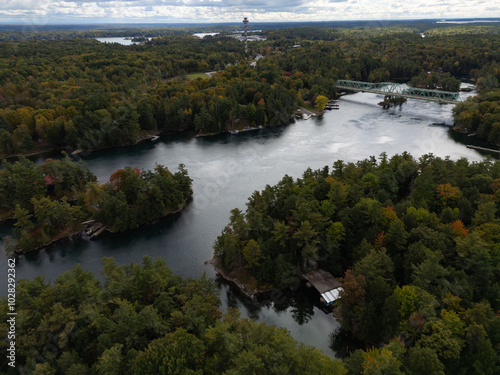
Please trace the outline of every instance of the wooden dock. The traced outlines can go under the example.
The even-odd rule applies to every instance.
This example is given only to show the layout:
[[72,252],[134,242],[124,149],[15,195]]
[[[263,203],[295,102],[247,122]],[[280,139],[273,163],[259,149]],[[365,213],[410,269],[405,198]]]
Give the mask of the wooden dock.
[[103,226],[99,228],[96,232],[92,234],[90,238],[94,238],[98,236],[107,229],[105,228],[107,227]]
[[91,239],[95,238],[108,228],[104,225],[104,224],[96,222],[92,220],[90,223],[91,225],[85,229],[85,234]]
[[331,304],[340,297],[340,293],[342,290],[341,283],[333,276],[329,272],[319,269],[303,275],[304,279],[306,279],[310,285],[314,287],[321,295],[322,301],[327,305]]
[[307,117],[303,118],[306,120],[312,117],[318,116],[317,114],[303,107],[299,107],[299,108],[296,113],[299,112],[302,114],[303,114]]
[[495,153],[500,154],[500,150],[498,150],[486,148],[481,147],[472,145],[466,145],[467,148],[469,148],[484,151],[491,152]]

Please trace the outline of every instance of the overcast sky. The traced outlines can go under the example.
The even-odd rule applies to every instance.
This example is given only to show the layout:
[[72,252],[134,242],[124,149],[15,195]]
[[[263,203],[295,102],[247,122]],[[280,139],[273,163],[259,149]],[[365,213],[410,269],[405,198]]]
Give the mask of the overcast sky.
[[238,21],[246,16],[253,22],[317,21],[352,20],[381,20],[431,18],[487,18],[500,17],[500,2],[492,0],[316,0],[290,0],[286,1],[272,0],[143,0],[120,1],[110,0],[97,1],[89,0],[0,0],[0,23],[19,23],[42,24],[65,23],[152,23],[189,22],[217,23]]

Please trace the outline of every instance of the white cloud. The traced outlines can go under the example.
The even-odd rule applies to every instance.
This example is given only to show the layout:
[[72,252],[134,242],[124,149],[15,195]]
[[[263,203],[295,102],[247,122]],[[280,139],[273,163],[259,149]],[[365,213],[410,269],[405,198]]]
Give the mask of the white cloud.
[[106,22],[233,22],[237,22],[244,16],[248,16],[251,22],[344,20],[365,19],[440,18],[500,17],[500,9],[491,7],[491,2],[480,0],[441,0],[437,3],[432,0],[417,0],[410,2],[399,0],[293,0],[286,2],[278,0],[132,0],[125,1],[113,0],[78,0],[74,1],[54,0],[3,0],[0,6],[0,22],[60,23],[85,22],[90,19]]

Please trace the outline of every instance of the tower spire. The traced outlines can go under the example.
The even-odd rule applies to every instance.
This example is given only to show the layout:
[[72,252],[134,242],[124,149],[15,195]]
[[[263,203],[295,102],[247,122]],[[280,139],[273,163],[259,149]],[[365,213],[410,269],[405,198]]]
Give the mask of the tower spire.
[[249,21],[247,17],[244,17],[243,24],[244,22],[244,27],[245,49],[245,56],[247,57],[248,52],[247,43],[248,42],[247,37],[247,25]]

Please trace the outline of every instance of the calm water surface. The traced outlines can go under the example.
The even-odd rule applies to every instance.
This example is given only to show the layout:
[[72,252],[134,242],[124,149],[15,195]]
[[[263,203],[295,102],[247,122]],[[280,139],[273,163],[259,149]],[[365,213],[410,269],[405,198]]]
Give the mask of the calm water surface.
[[102,43],[116,43],[127,46],[135,44],[137,44],[137,43],[132,41],[130,37],[128,39],[124,37],[103,37],[101,38],[94,38],[98,41]]
[[[389,156],[407,151],[417,157],[427,153],[456,160],[463,157],[476,161],[482,160],[484,156],[453,139],[446,124],[451,125],[451,105],[446,105],[410,100],[400,108],[385,110],[376,105],[383,97],[372,94],[359,93],[340,98],[340,110],[329,111],[322,117],[300,120],[285,127],[235,135],[224,135],[207,138],[171,138],[121,149],[91,153],[82,157],[101,182],[105,182],[111,173],[126,166],[151,169],[158,163],[167,165],[174,171],[179,163],[184,163],[194,183],[194,201],[180,214],[125,234],[105,234],[93,241],[82,239],[69,240],[41,251],[17,257],[17,277],[30,279],[40,274],[47,280],[52,280],[78,263],[85,269],[96,272],[102,268],[101,260],[102,256],[113,256],[119,265],[140,262],[144,255],[163,259],[174,272],[185,277],[215,276],[214,270],[203,262],[212,258],[214,241],[228,221],[230,209],[237,207],[244,210],[247,198],[255,190],[261,190],[268,184],[275,184],[286,174],[298,178],[308,166],[314,169],[333,164],[335,160],[355,161],[386,152]],[[334,355],[329,346],[329,335],[338,325],[332,315],[324,314],[315,304],[317,297],[310,293],[297,293],[284,304],[260,303],[245,298],[236,290],[220,282],[220,293],[224,310],[229,306],[239,307],[243,315],[288,329],[296,339],[320,349],[329,355]],[[5,256],[2,250],[1,274],[6,274]],[[5,236],[10,230],[7,224],[0,227],[0,235]],[[2,282],[2,294],[7,293]]]
[[197,38],[203,38],[207,36],[215,36],[219,34],[220,33],[214,32],[216,33],[196,33],[192,35],[199,37]]

